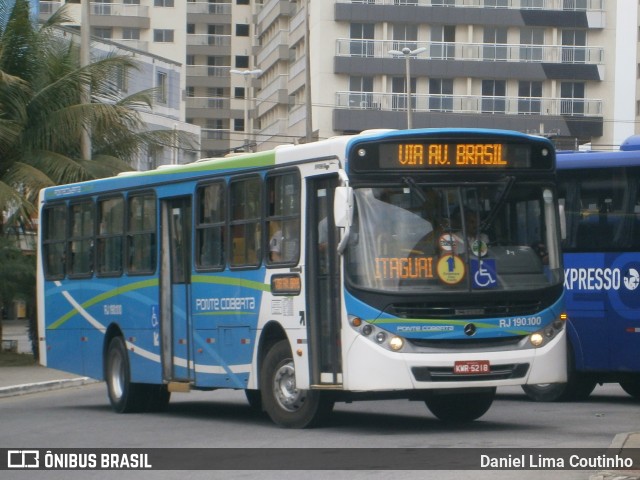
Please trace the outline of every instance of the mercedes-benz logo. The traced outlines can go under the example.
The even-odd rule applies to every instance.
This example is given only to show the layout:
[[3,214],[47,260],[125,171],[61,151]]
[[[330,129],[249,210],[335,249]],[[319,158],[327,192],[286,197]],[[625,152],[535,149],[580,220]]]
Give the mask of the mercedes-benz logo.
[[464,326],[464,333],[468,336],[472,336],[476,333],[477,329],[477,328],[474,324],[470,323]]

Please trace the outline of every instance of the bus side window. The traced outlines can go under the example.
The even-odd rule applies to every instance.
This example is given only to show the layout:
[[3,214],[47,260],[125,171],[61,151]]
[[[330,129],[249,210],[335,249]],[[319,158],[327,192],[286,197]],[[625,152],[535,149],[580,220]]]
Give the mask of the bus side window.
[[220,269],[224,267],[225,261],[224,249],[225,243],[226,201],[225,203],[226,189],[223,181],[203,186],[198,189],[197,203],[198,207],[196,230],[196,264],[199,269]]
[[154,273],[156,265],[156,231],[157,225],[156,218],[156,202],[154,194],[132,195],[128,201],[127,261],[128,273],[133,274],[137,274]]
[[290,264],[298,261],[300,250],[300,182],[296,171],[295,172],[279,173],[267,177],[267,204],[266,231],[268,243],[268,253],[267,262],[271,264],[282,263]]
[[251,177],[234,180],[230,183],[230,215],[231,247],[230,262],[232,267],[257,267],[260,263],[262,254],[261,249],[261,186],[262,182],[260,177]]
[[87,276],[93,274],[94,218],[94,209],[93,202],[90,200],[72,204],[69,209],[70,231],[69,243],[67,249],[68,268],[67,273],[72,277]]
[[65,204],[59,204],[51,207],[47,207],[43,209],[42,229],[42,244],[44,264],[44,273],[47,279],[59,279],[63,278],[65,274],[66,254],[67,218],[67,208]]
[[96,240],[96,270],[97,274],[103,276],[118,275],[122,273],[123,238],[124,230],[124,201],[122,197],[113,197],[115,198],[102,199],[98,201],[97,217],[98,225],[98,230]]

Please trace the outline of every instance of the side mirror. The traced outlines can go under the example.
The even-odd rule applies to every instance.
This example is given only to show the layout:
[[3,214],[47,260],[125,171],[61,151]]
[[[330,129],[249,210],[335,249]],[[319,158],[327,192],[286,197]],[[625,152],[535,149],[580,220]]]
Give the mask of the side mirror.
[[334,199],[334,219],[336,227],[348,228],[352,225],[353,217],[353,191],[352,187],[340,186],[335,188]]

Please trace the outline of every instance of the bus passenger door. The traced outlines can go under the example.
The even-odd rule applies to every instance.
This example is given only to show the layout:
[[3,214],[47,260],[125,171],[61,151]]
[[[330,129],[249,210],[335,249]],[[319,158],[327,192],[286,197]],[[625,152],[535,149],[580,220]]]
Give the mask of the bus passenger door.
[[333,215],[333,192],[338,183],[337,175],[312,178],[308,180],[307,213],[306,280],[307,324],[311,362],[310,385],[336,385],[342,383],[342,374],[340,336],[340,276],[336,232]]
[[180,197],[162,201],[161,220],[162,243],[161,247],[160,300],[161,309],[162,359],[163,379],[167,381],[186,382],[193,380],[192,361],[189,304],[191,274],[191,197]]

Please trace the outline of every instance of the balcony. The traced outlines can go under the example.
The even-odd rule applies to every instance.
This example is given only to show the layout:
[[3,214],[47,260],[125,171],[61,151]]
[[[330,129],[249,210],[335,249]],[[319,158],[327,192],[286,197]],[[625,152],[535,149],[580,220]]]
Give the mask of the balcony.
[[[591,99],[535,97],[503,97],[464,95],[434,95],[414,94],[412,98],[412,111],[417,112],[471,113],[475,114],[482,113],[522,115],[569,116],[600,117],[603,113],[603,100]],[[336,109],[389,111],[401,111],[406,110],[406,93],[359,92],[344,91],[336,93]]]
[[231,45],[231,35],[209,34],[187,34],[187,46],[210,46],[227,47]]
[[603,12],[605,9],[605,4],[606,0],[336,0],[336,3],[343,4],[390,5],[398,7],[405,6],[438,7],[465,8],[491,8],[502,9],[535,10],[575,11],[598,12]]
[[232,3],[220,3],[198,2],[187,2],[187,14],[204,14],[227,15],[231,15],[232,11]]
[[220,66],[198,65],[188,65],[186,71],[187,76],[192,77],[220,77],[229,78],[231,66]]
[[501,44],[442,42],[400,42],[392,40],[377,40],[345,39],[336,39],[336,57],[384,58],[390,58],[389,50],[400,50],[405,47],[413,49],[426,47],[426,51],[418,55],[417,59],[487,62],[542,63],[604,65],[604,48],[595,46],[534,45],[522,44]]
[[138,17],[149,18],[149,7],[140,5],[116,3],[91,3],[91,15],[102,16],[115,16]]

